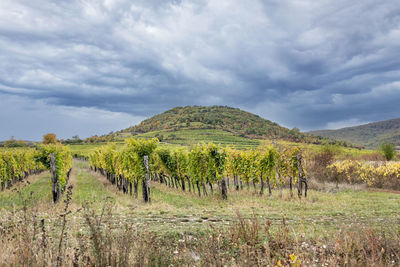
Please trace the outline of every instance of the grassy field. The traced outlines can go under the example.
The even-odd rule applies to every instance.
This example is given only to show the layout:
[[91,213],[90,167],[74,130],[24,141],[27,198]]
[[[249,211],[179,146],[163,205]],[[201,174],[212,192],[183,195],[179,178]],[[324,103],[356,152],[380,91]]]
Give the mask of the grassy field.
[[[109,232],[116,247],[103,249],[120,253],[115,242],[126,242],[127,234],[135,236],[134,244],[146,247],[152,254],[141,255],[148,259],[156,255],[159,263],[173,263],[177,265],[215,265],[216,261],[208,262],[209,253],[215,253],[210,250],[213,245],[208,237],[218,233],[225,242],[237,242],[238,248],[246,245],[258,252],[259,247],[247,244],[254,237],[257,243],[264,247],[266,238],[277,238],[288,247],[284,254],[281,250],[267,262],[275,264],[280,260],[284,263],[290,263],[290,252],[304,261],[312,259],[303,252],[300,241],[322,246],[346,233],[342,238],[348,238],[347,233],[384,232],[387,237],[400,235],[400,194],[368,191],[342,188],[333,192],[310,190],[307,199],[289,198],[289,192],[286,188],[281,199],[278,189],[273,190],[273,196],[265,195],[261,196],[251,188],[237,192],[230,188],[228,201],[223,201],[218,192],[206,197],[199,197],[194,194],[153,182],[151,192],[152,202],[149,206],[142,201],[140,189],[138,199],[119,191],[102,176],[89,170],[88,162],[75,160],[71,177],[68,184],[73,186],[71,198],[66,214],[65,205],[66,193],[58,204],[51,204],[49,177],[48,172],[28,178],[29,183],[17,184],[13,189],[0,192],[0,232],[13,224],[22,236],[27,225],[33,247],[38,237],[33,235],[35,220],[44,219],[49,240],[54,240],[56,252],[59,237],[63,227],[63,214],[65,214],[65,257],[71,257],[75,246],[80,248],[94,246],[93,238],[109,239],[102,234]],[[0,236],[0,248],[4,252],[0,259],[0,266],[18,260],[11,255],[12,247],[18,246],[17,241],[5,234]],[[223,259],[232,264],[229,257],[236,257],[241,266],[250,266],[241,260],[249,261],[252,256],[263,262],[259,256],[243,255],[238,256],[232,246],[228,248],[221,242],[221,247],[213,248]],[[159,245],[166,242],[163,255],[159,255],[159,248],[148,245],[147,238]],[[89,249],[86,253],[96,259],[99,255]],[[187,250],[197,251],[193,256],[187,256]],[[47,261],[54,261],[53,257],[48,255]],[[362,236],[351,236],[355,241]],[[283,229],[288,237],[282,238]],[[241,240],[232,241],[233,237]],[[393,255],[394,262],[399,263]],[[184,248],[182,242],[187,242]],[[231,256],[223,253],[233,253]],[[271,245],[270,250],[276,249]],[[84,258],[79,259],[84,263]]]
[[[95,150],[95,149],[100,147],[106,145],[106,143],[100,143],[96,144],[85,144],[73,145],[69,145],[69,146],[71,150],[72,154],[82,155],[86,155],[91,154],[89,153]],[[113,142],[118,146],[122,146],[123,144],[123,142]]]

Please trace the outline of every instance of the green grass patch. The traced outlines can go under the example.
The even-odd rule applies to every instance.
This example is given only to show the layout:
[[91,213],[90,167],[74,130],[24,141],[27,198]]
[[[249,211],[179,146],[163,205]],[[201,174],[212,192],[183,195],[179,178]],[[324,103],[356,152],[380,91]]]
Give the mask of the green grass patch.
[[35,176],[28,177],[28,179],[12,187],[11,189],[0,192],[0,209],[4,208],[9,210],[15,208],[19,208],[23,207],[25,199],[28,207],[31,207],[39,204],[40,203],[47,203],[52,202],[51,186],[50,181],[50,174],[47,172],[42,174]]
[[[107,143],[98,143],[96,144],[86,144],[72,145],[68,145],[70,148],[73,155],[75,154],[83,156],[87,156],[96,149],[102,146],[107,145]],[[118,146],[116,147],[122,147],[124,143],[122,142],[112,142]]]
[[86,202],[101,202],[106,198],[110,198],[114,197],[112,193],[104,187],[102,183],[92,175],[83,166],[88,164],[85,162],[74,161],[75,172],[76,178],[76,187],[73,193],[73,201],[79,204],[83,204]]

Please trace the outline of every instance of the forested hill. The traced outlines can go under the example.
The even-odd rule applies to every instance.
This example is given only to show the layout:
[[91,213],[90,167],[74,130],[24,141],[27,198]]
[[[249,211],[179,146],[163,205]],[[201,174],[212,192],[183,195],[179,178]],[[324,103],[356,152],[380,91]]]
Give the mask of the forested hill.
[[141,123],[123,130],[117,133],[129,133],[133,135],[158,131],[176,131],[192,129],[217,129],[232,133],[234,135],[254,139],[278,139],[298,142],[313,143],[317,144],[322,143],[329,143],[329,140],[309,134],[302,133],[296,128],[291,130],[254,114],[235,108],[223,106],[188,106],[184,107],[176,107],[154,116],[141,122]]
[[381,143],[385,142],[389,142],[399,146],[400,142],[400,118],[394,119],[366,124],[358,126],[350,127],[334,130],[322,130],[314,131],[310,132],[310,133],[324,137],[330,138],[338,140],[350,142],[354,144],[365,146],[369,148],[374,148],[378,147]]

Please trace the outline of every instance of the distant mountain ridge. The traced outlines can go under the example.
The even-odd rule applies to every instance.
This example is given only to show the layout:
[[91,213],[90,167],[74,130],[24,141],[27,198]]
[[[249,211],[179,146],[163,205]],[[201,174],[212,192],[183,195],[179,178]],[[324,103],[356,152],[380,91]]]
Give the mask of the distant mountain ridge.
[[309,132],[309,133],[323,137],[329,138],[342,141],[346,141],[357,145],[361,145],[370,148],[377,148],[381,143],[385,142],[389,142],[399,146],[400,142],[400,118],[395,118],[397,119],[392,119],[383,121],[375,122],[357,126],[343,128],[335,130],[321,130],[313,131]]
[[[214,129],[226,131],[236,136],[253,139],[276,139],[299,142],[319,144],[324,143],[334,143],[335,141],[329,140],[306,133],[299,132],[298,128],[290,129],[283,127],[276,123],[251,113],[239,109],[226,106],[188,106],[184,107],[176,107],[154,116],[143,121],[139,124],[120,131],[113,134],[121,135],[128,134],[135,135],[158,131],[169,132],[184,130],[201,129]],[[345,142],[339,142],[342,144]]]

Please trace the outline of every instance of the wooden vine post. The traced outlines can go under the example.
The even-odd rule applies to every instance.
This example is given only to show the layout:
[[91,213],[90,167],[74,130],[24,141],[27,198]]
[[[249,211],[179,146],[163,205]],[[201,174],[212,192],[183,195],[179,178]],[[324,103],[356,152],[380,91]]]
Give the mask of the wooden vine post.
[[146,170],[145,179],[143,182],[143,196],[144,200],[146,203],[150,203],[151,202],[150,193],[150,182],[149,165],[149,159],[147,155],[145,156],[144,157],[144,163]]
[[303,182],[305,186],[305,197],[307,197],[307,191],[308,187],[307,180],[305,176],[304,171],[302,165],[302,155],[300,154],[297,155],[298,173],[299,177],[298,178],[298,197],[301,198],[302,194],[302,186]]
[[[221,193],[223,200],[227,200],[228,198],[228,193],[227,186],[226,182],[225,177],[222,176],[221,183]],[[215,152],[219,155],[220,155],[220,151],[218,150]],[[220,158],[220,157],[221,156],[217,157]],[[219,186],[219,183],[218,184]],[[210,185],[211,187],[211,184]],[[212,187],[211,188],[212,190]]]
[[223,178],[221,181],[222,197],[225,200],[227,200],[228,196],[227,195],[227,187],[225,179]]
[[55,203],[58,201],[60,193],[58,189],[58,181],[56,171],[55,157],[53,152],[50,155],[50,166],[51,176],[52,188],[53,202]]

